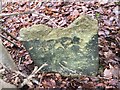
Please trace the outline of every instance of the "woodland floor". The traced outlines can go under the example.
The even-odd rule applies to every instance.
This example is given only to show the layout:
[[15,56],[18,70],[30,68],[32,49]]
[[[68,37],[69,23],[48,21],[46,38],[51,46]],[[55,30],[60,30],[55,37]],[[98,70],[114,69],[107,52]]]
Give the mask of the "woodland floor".
[[[66,90],[95,90],[93,89],[100,90],[112,90],[120,90],[120,37],[120,11],[119,13],[120,2],[114,2],[103,4],[101,4],[97,2],[91,1],[93,2],[53,2],[55,3],[49,2],[45,2],[41,3],[35,2],[9,2],[4,4],[2,8],[2,16],[0,16],[1,17],[3,22],[2,25],[5,30],[10,33],[17,39],[19,38],[19,30],[24,27],[28,27],[34,24],[38,24],[42,23],[54,28],[59,27],[66,27],[80,15],[83,13],[89,14],[91,16],[97,18],[97,19],[99,23],[98,38],[99,54],[100,68],[99,72],[100,71],[96,77],[90,76],[69,77],[65,77],[61,75],[58,73],[46,73],[38,72],[33,78],[36,80],[28,81],[24,85],[23,82],[25,81],[26,77],[25,77],[20,74],[19,74],[15,76],[15,72],[9,71],[6,70],[3,75],[3,79],[7,82],[9,82],[19,87],[23,83],[22,87],[21,88],[26,90],[32,88],[58,88],[55,90],[62,90],[62,88]],[[3,44],[7,49],[11,55],[19,69],[19,71],[23,73],[28,75],[32,72],[35,67],[35,66],[27,51],[25,49],[21,42],[14,39],[6,34],[6,33],[2,32],[2,36],[3,34],[8,39],[15,43],[16,44],[12,44],[4,39],[3,40]],[[20,13],[17,15],[12,15],[4,16],[5,12],[6,14],[13,13]],[[29,11],[28,14],[19,14],[25,12],[26,12]]]

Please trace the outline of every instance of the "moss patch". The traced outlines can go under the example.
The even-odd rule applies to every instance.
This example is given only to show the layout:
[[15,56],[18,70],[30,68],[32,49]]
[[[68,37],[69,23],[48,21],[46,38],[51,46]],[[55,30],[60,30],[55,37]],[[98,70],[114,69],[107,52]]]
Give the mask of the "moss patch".
[[67,27],[65,28],[51,28],[45,25],[40,24],[38,25],[33,25],[32,27],[26,28],[22,28],[20,31],[20,39],[23,43],[26,48],[29,52],[31,56],[35,63],[36,64],[40,66],[41,65],[46,62],[48,65],[48,67],[46,67],[42,70],[48,72],[52,71],[57,72],[58,72],[64,75],[78,75],[82,74],[91,75],[96,75],[96,74],[98,70],[98,48],[97,41],[98,37],[97,36],[98,24],[97,20],[85,15],[83,15],[79,17],[74,21]]

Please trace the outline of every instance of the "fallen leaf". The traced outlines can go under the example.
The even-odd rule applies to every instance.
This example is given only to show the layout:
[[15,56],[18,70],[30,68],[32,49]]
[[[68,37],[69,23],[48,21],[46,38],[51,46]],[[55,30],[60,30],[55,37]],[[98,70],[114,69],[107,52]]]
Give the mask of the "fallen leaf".
[[111,79],[112,78],[112,74],[111,69],[106,68],[104,71],[104,77],[108,79]]
[[109,62],[109,70],[107,67],[104,71],[104,77],[108,78],[109,79],[113,77],[114,78],[119,78],[120,74],[120,70],[118,66],[116,65],[112,66]]
[[71,14],[74,18],[77,18],[79,15],[80,14],[78,10],[75,9]]

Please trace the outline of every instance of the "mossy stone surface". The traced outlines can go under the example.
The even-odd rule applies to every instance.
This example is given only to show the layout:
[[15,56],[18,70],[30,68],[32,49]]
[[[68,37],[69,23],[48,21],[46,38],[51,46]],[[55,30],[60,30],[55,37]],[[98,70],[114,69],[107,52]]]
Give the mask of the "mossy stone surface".
[[98,39],[97,33],[98,29],[98,24],[97,20],[90,17],[86,15],[82,15],[79,17],[68,26],[69,27],[63,28],[52,28],[42,24],[34,25],[28,28],[22,28],[20,31],[20,39],[23,43],[26,48],[30,54],[33,60],[36,65],[40,66],[44,63],[46,63],[49,65],[41,70],[48,72],[58,72],[62,74],[63,75],[78,75],[82,74],[87,75],[96,75],[96,74],[98,71],[98,43],[97,45]]

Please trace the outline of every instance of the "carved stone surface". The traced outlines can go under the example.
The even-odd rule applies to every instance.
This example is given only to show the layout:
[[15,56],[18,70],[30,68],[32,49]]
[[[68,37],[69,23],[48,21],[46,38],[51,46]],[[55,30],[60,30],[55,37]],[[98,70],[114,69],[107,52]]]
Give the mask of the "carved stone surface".
[[47,72],[51,72],[51,71],[60,73],[63,75],[78,75],[82,74],[89,75],[96,75],[96,74],[98,70],[98,51],[97,38],[98,40],[97,34],[98,28],[98,24],[97,20],[85,15],[82,15],[79,17],[68,26],[69,27],[63,28],[51,28],[45,25],[40,24],[38,25],[34,25],[28,28],[22,28],[20,31],[20,39],[23,43],[26,48],[30,54],[35,64],[39,65],[40,66],[44,63],[46,62],[49,65],[41,70]]

